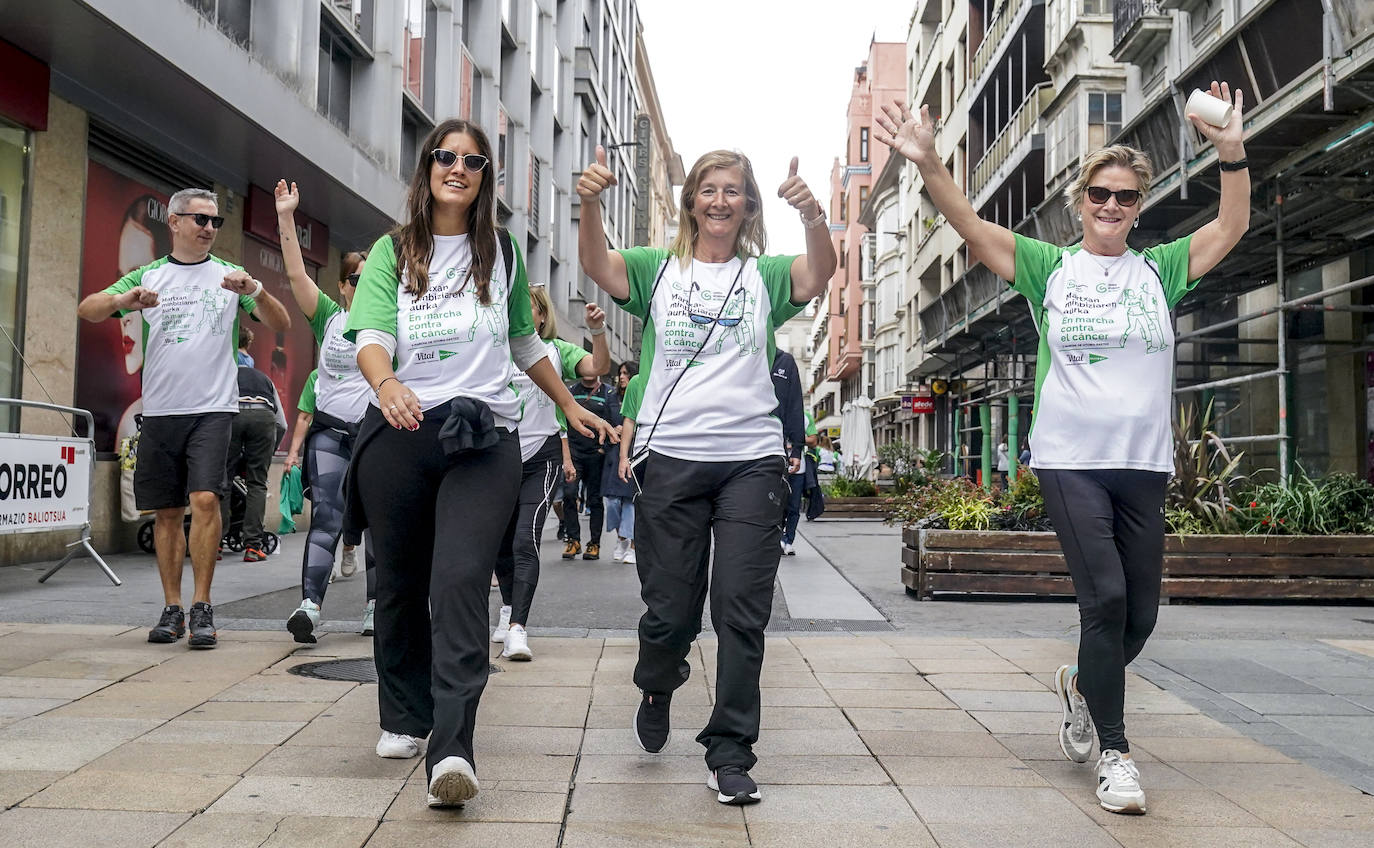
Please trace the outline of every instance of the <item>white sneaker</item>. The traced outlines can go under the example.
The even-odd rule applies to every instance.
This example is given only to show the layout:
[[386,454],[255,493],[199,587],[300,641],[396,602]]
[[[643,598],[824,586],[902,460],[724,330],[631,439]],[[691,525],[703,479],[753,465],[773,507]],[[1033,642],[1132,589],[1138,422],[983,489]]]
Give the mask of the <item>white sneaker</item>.
[[628,540],[622,538],[618,540],[614,549],[612,559],[616,562],[623,562],[628,549]]
[[502,651],[501,656],[508,659],[522,661],[528,661],[532,659],[532,653],[528,645],[527,632],[523,626],[516,624],[509,627],[505,640],[505,646]]
[[795,551],[794,546],[790,543],[782,542],[782,554],[788,556],[795,556]]
[[382,730],[375,751],[380,758],[407,759],[418,756],[420,738],[403,734],[394,733]]
[[1139,771],[1132,759],[1125,758],[1117,750],[1109,749],[1102,752],[1097,764],[1098,786],[1096,791],[1101,807],[1109,812],[1138,815],[1146,813],[1145,795],[1139,784]]
[[1058,735],[1061,750],[1068,759],[1077,763],[1088,762],[1093,744],[1094,726],[1085,700],[1076,688],[1076,668],[1068,665],[1061,665],[1055,675],[1055,690],[1061,702],[1062,717]]
[[510,627],[511,606],[502,606],[500,609],[498,623],[491,636],[490,642],[495,643],[502,643],[506,641],[508,631]]
[[636,553],[634,548],[630,547],[627,551],[623,559],[624,564],[636,564],[637,562]]
[[320,606],[305,598],[288,619],[285,625],[297,643],[313,644],[318,641],[312,632],[319,626],[321,619]]
[[374,635],[374,625],[375,599],[367,601],[362,619],[360,630],[360,635],[369,636]]
[[448,756],[434,766],[428,786],[427,803],[430,808],[460,806],[479,792],[479,784],[471,765],[462,757]]
[[357,565],[356,548],[345,548],[342,552],[339,565],[339,574],[345,579],[350,578],[357,572]]

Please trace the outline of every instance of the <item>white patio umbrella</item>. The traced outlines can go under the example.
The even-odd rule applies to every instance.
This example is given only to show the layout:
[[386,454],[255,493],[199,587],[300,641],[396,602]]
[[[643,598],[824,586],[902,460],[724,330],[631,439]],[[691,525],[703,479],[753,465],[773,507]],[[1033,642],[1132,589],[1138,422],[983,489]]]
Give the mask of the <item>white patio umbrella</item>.
[[872,430],[872,401],[864,395],[845,403],[842,412],[841,437],[844,471],[846,476],[856,479],[868,479],[876,467],[877,460],[875,443]]

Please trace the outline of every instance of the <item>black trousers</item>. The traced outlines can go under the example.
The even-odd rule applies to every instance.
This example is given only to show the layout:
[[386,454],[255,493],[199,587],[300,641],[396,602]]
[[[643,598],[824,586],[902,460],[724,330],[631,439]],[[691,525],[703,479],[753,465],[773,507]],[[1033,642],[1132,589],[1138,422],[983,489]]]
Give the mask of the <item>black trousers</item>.
[[[588,542],[599,546],[604,520],[604,504],[601,491],[604,455],[600,453],[582,454],[574,452],[571,456],[582,489],[585,502],[590,511],[588,518]],[[563,524],[566,540],[581,541],[580,519],[577,504],[577,482],[565,486]]]
[[1140,654],[1156,624],[1160,597],[1165,523],[1163,511],[1168,474],[1137,470],[1035,470],[1074,584],[1081,620],[1078,685],[1096,725],[1101,749],[1129,752],[1124,723],[1125,667]]
[[512,608],[510,623],[526,626],[540,571],[540,542],[545,520],[550,508],[553,487],[562,474],[561,438],[556,434],[551,436],[531,459],[523,463],[518,501],[508,524],[495,567],[503,604]]
[[[264,407],[245,408],[233,417],[227,457],[227,477],[232,479],[241,461],[246,489],[246,503],[241,537],[248,543],[257,541],[263,534],[267,494],[267,480],[276,440],[276,417],[273,411]],[[229,525],[230,498],[221,498],[222,529],[227,532]]]
[[[646,610],[639,623],[639,655],[633,678],[639,689],[652,694],[669,694],[685,683],[691,670],[686,657],[701,627],[702,611],[709,587],[713,628],[718,638],[716,701],[709,721],[696,740],[706,747],[706,764],[711,769],[734,763],[751,769],[757,760],[751,749],[760,734],[760,679],[764,650],[764,630],[770,618],[785,507],[790,493],[782,456],[734,462],[701,462],[675,459],[651,452],[641,471],[643,491],[636,500],[637,567]],[[715,562],[707,580],[712,539],[715,544]]]
[[[476,712],[488,675],[488,599],[490,578],[519,487],[521,462],[517,435],[505,430],[496,446],[446,459],[437,438],[446,415],[431,409],[414,433],[384,426],[376,436],[360,446],[355,457],[357,488],[364,506],[376,555],[375,662],[378,671],[380,723],[382,730],[429,738],[426,770],[450,755],[462,756],[474,765],[473,736]],[[380,418],[380,410],[371,406],[365,415]],[[364,431],[376,424],[364,419]]]

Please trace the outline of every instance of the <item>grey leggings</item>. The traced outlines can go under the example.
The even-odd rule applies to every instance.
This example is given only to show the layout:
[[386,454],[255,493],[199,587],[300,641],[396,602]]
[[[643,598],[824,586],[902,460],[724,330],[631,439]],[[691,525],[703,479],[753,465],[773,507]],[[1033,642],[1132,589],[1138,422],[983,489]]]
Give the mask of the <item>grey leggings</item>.
[[1081,629],[1078,657],[1078,688],[1087,703],[1098,732],[1100,749],[1129,752],[1124,723],[1125,667],[1139,655],[1156,624],[1161,589],[1166,473],[1138,470],[1068,470],[1036,469],[1048,514],[1052,520],[1072,578],[1080,611]]
[[[350,458],[351,438],[337,430],[321,428],[308,438],[306,449],[309,454],[310,488],[312,503],[311,522],[303,555],[302,576],[302,597],[322,605],[334,564],[336,552],[343,530],[343,482]],[[375,589],[372,545],[368,544],[366,550],[367,599],[375,598]]]

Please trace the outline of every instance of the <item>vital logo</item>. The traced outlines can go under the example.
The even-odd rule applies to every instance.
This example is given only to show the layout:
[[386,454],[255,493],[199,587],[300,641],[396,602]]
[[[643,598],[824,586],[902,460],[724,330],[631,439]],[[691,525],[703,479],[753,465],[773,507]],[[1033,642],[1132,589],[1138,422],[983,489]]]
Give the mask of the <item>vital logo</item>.
[[458,352],[454,351],[440,350],[438,353],[438,359],[442,361],[447,359],[458,354]]
[[169,345],[182,343],[188,340],[188,337],[175,336],[166,338],[162,341],[164,345]]
[[687,368],[696,367],[705,364],[702,360],[694,359],[687,362]]
[[416,354],[415,359],[416,362],[425,362],[436,361],[438,357],[436,353],[432,351],[424,351]]
[[1065,364],[1070,365],[1082,365],[1086,364],[1091,365],[1108,359],[1108,357],[1093,353],[1086,353],[1066,352],[1064,355]]

